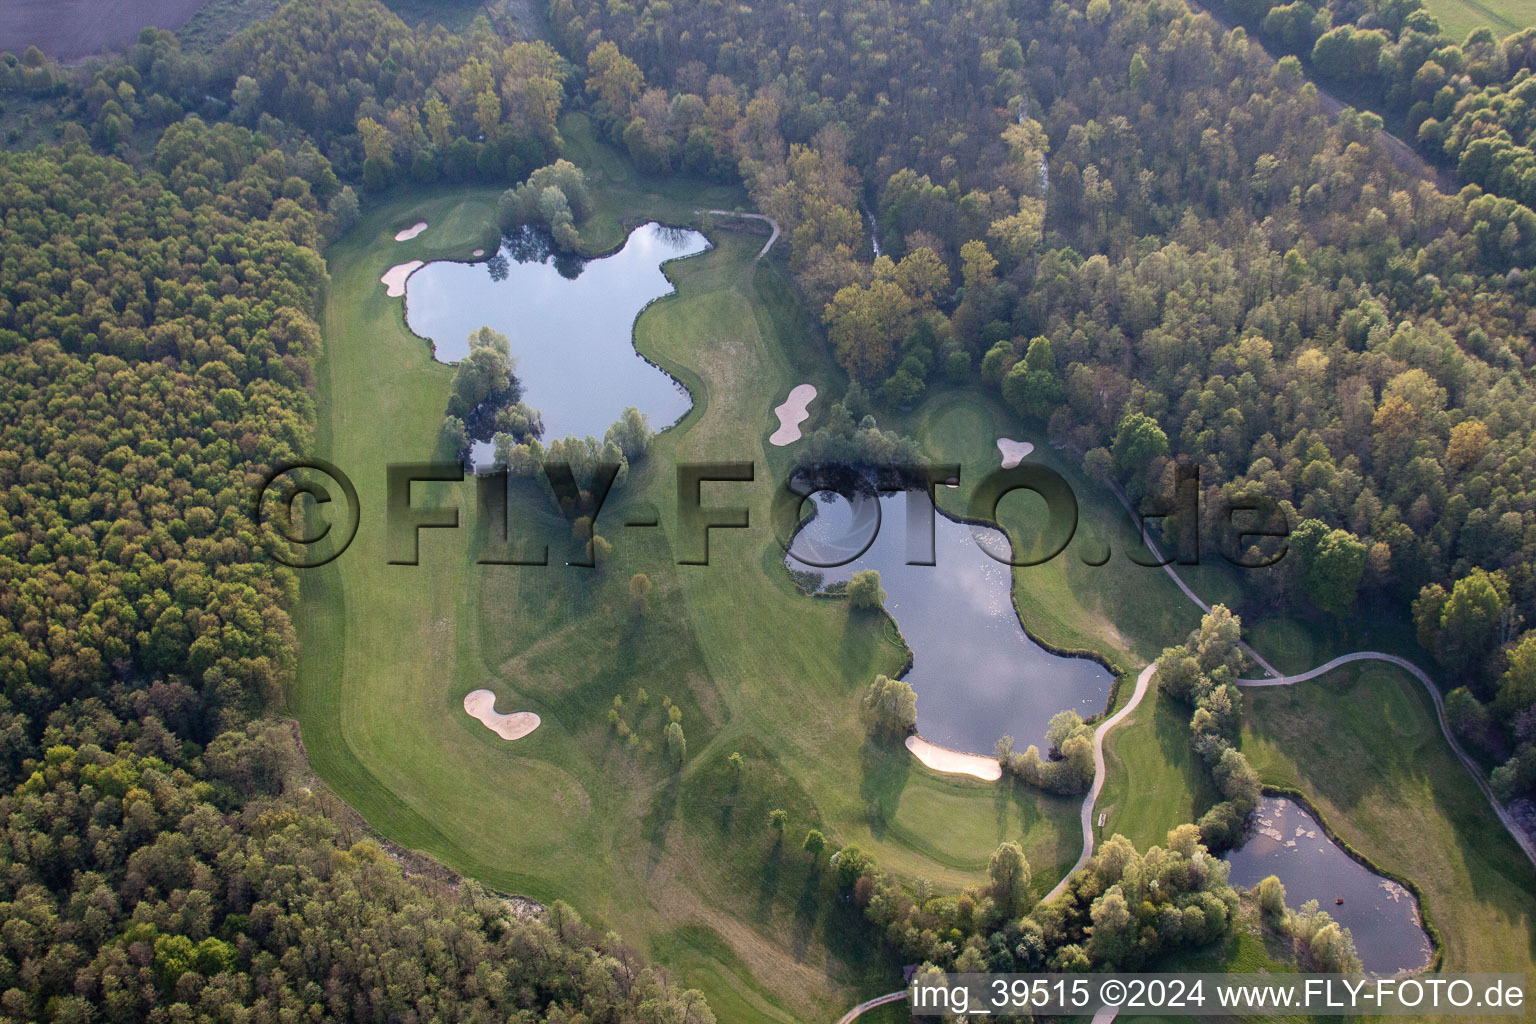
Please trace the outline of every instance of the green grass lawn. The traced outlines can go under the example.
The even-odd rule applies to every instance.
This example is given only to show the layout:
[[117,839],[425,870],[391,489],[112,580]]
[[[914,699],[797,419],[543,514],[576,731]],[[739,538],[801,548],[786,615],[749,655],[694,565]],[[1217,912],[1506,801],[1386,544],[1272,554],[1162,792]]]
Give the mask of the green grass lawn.
[[1426,7],[1439,21],[1445,33],[1460,43],[1474,29],[1485,25],[1492,29],[1496,37],[1501,38],[1536,24],[1536,3],[1531,0],[1428,0]]
[[[317,370],[318,454],[344,468],[357,484],[364,513],[356,542],[337,563],[301,574],[302,665],[290,699],[315,770],[389,839],[426,852],[497,889],[566,900],[703,987],[722,1021],[833,1019],[857,999],[894,985],[856,912],[831,895],[830,871],[813,869],[799,842],[810,826],[865,849],[890,870],[952,890],[976,882],[1000,840],[1023,842],[1043,892],[1077,856],[1076,803],[928,772],[899,748],[868,743],[857,715],[857,694],[876,672],[897,670],[905,658],[882,618],[800,595],[787,577],[767,518],[773,477],[788,457],[765,449],[774,405],[803,380],[834,394],[842,384],[777,264],[754,260],[761,238],[716,231],[716,249],[667,268],[680,293],[650,306],[635,325],[639,350],[677,374],[695,394],[695,410],[659,441],[598,519],[614,553],[596,572],[561,565],[563,524],[515,494],[512,530],[556,534],[549,568],[475,565],[484,533],[475,523],[474,483],[416,485],[416,503],[458,504],[464,528],[422,532],[419,566],[389,565],[383,526],[385,464],[431,458],[451,374],[404,325],[402,300],[386,298],[378,275],[406,259],[460,258],[496,243],[494,190],[403,194],[373,209],[327,256],[331,277],[323,321],[327,352]],[[590,138],[580,121],[563,126],[573,154],[588,164],[600,201],[587,242],[593,251],[610,249],[637,218],[686,223],[695,207],[739,205],[741,196],[715,186],[640,178]],[[710,566],[678,566],[675,462],[755,460],[756,483],[705,485],[705,502],[750,507],[753,529],[713,533]],[[463,694],[481,686],[497,691],[499,711],[536,710],[544,722],[529,738],[507,744],[462,712]],[[681,773],[667,768],[662,751],[663,696],[682,708],[689,756]],[[613,734],[605,715],[617,695],[642,742],[632,749]],[[642,570],[656,583],[646,617],[632,613],[627,581]],[[661,529],[625,529],[630,508],[657,510]],[[782,845],[767,826],[767,811],[782,806],[790,817]],[[396,244],[393,232],[420,219],[431,226],[414,240]],[[727,764],[736,750],[747,766],[738,780]]]

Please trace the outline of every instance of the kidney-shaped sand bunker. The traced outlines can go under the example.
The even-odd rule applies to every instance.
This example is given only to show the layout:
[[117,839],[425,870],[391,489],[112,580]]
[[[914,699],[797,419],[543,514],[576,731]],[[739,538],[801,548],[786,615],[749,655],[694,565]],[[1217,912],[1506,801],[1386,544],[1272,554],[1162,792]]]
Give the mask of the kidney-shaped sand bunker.
[[516,740],[528,735],[540,725],[540,718],[536,713],[523,711],[506,714],[498,714],[494,708],[496,697],[494,691],[487,689],[478,689],[466,694],[463,703],[465,711],[507,741]]

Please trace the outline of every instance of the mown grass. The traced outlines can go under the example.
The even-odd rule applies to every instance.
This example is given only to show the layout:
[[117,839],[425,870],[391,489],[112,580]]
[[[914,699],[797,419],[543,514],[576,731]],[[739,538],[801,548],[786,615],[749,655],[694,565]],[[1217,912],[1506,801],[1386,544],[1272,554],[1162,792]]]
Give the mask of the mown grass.
[[1428,0],[1426,7],[1439,21],[1444,32],[1459,43],[1473,30],[1483,25],[1492,29],[1496,37],[1501,38],[1536,24],[1536,4],[1529,0]]
[[[897,670],[905,658],[880,617],[800,596],[786,576],[768,518],[773,480],[787,456],[765,450],[774,406],[800,381],[839,393],[838,376],[776,263],[755,260],[760,238],[716,231],[713,251],[668,266],[679,294],[652,305],[635,324],[638,349],[677,374],[695,394],[695,411],[665,434],[598,518],[614,552],[595,572],[562,565],[564,527],[528,492],[514,492],[512,532],[555,536],[549,568],[475,565],[483,540],[472,483],[416,485],[416,504],[457,504],[463,528],[421,532],[419,566],[389,565],[383,518],[386,463],[431,458],[451,374],[404,325],[402,301],[385,297],[378,275],[406,259],[462,258],[495,244],[494,190],[402,194],[375,209],[326,255],[332,277],[323,318],[326,352],[318,369],[318,455],[346,469],[358,487],[363,516],[356,543],[333,565],[302,573],[302,667],[290,698],[316,771],[385,835],[502,890],[568,900],[591,919],[615,929],[704,989],[724,1021],[787,1021],[837,1017],[854,1000],[892,986],[852,906],[831,897],[830,871],[814,868],[799,844],[809,826],[864,849],[891,870],[952,890],[975,882],[1000,840],[1022,840],[1043,890],[1076,858],[1076,803],[930,773],[897,747],[869,743],[857,714],[857,694],[876,672]],[[595,252],[611,248],[637,218],[687,223],[695,208],[742,202],[718,186],[645,180],[614,159],[576,123],[564,126],[574,155],[588,162],[600,204],[586,242]],[[752,529],[712,532],[710,566],[679,566],[676,462],[753,460],[756,482],[704,485],[705,503],[748,506]],[[463,694],[482,685],[498,692],[498,710],[536,710],[544,722],[533,735],[509,745],[462,712]],[[674,773],[662,755],[662,696],[681,707],[689,745],[686,767]],[[615,695],[643,742],[631,750],[606,723]],[[643,571],[656,583],[646,616],[631,610],[627,581]],[[767,827],[767,812],[781,806],[790,819],[782,844]],[[625,528],[632,510],[659,513],[660,529]],[[431,226],[412,242],[395,243],[393,232],[420,219]],[[727,763],[734,750],[747,762],[739,779]]]

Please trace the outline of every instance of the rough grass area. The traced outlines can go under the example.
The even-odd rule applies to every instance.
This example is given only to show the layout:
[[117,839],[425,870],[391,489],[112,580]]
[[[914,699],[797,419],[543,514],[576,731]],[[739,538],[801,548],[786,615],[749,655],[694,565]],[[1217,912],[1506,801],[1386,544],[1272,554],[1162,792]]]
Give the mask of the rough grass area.
[[227,40],[249,24],[266,19],[283,5],[284,0],[207,0],[176,34],[183,49],[210,52],[219,48]]

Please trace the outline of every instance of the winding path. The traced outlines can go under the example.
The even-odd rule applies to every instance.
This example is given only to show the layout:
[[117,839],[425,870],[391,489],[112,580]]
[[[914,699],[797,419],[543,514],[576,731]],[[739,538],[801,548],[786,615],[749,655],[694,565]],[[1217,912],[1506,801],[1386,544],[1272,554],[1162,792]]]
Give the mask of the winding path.
[[879,996],[861,1003],[852,1008],[839,1019],[838,1024],[849,1024],[864,1013],[879,1006],[908,999],[909,994],[908,990],[904,989]]
[[[1143,522],[1138,532],[1142,541],[1156,560],[1163,563],[1161,567],[1183,594],[1206,614],[1210,614],[1211,606],[1197,595],[1182,579],[1175,570],[1171,559],[1166,559],[1157,545],[1147,533]],[[1245,641],[1240,640],[1239,644],[1244,653],[1271,677],[1277,679],[1282,678],[1282,674]],[[1135,524],[1137,513],[1118,484],[1109,481],[1110,488]]]
[[1470,774],[1501,822],[1536,868],[1536,842],[1525,833],[1493,792],[1481,769],[1469,756],[1457,741],[1445,718],[1443,699],[1439,688],[1428,674],[1406,659],[1382,652],[1362,651],[1343,655],[1304,673],[1276,678],[1237,680],[1237,686],[1249,688],[1290,685],[1311,680],[1345,664],[1361,661],[1379,661],[1394,665],[1411,675],[1422,684],[1432,700],[1443,737]]
[[1056,885],[1043,898],[1041,902],[1050,902],[1063,892],[1074,874],[1084,866],[1093,853],[1094,843],[1093,815],[1097,798],[1101,791],[1106,777],[1106,769],[1103,754],[1105,736],[1137,707],[1145,695],[1158,663],[1154,661],[1146,666],[1137,677],[1135,689],[1127,705],[1100,724],[1094,732],[1094,751],[1095,773],[1093,783],[1083,802],[1080,817],[1083,839],[1083,850],[1077,861]]
[[776,220],[764,214],[750,213],[722,210],[701,210],[696,212],[708,214],[712,216],[759,220],[768,224],[771,228],[771,234],[756,258],[760,259],[767,254],[780,235],[779,225]]

